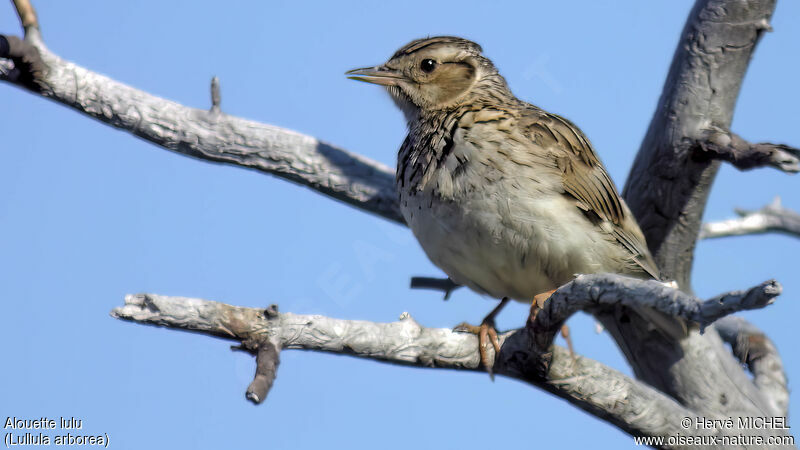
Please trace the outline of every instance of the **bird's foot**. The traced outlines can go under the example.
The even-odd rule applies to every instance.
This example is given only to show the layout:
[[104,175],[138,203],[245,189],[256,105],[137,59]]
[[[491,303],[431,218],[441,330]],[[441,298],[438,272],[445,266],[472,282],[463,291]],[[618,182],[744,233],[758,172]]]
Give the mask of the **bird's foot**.
[[500,345],[497,332],[495,326],[494,318],[507,303],[509,299],[505,297],[483,320],[479,326],[475,326],[464,322],[456,326],[453,330],[457,332],[465,332],[477,335],[479,339],[479,352],[481,362],[489,374],[491,379],[494,380],[493,365],[493,358],[490,359],[488,350],[490,343],[495,351],[494,356],[495,358],[500,351]]
[[490,359],[488,349],[490,343],[494,347],[495,355],[500,352],[500,347],[496,329],[493,320],[485,320],[478,326],[473,325],[463,322],[455,327],[453,331],[461,332],[465,332],[477,335],[479,339],[479,352],[481,362],[486,369],[493,380],[493,361]]

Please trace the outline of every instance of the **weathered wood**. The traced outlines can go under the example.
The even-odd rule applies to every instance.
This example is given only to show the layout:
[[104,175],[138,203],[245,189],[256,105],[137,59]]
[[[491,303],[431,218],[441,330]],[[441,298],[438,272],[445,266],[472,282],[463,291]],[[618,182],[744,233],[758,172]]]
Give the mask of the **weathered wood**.
[[[743,77],[758,39],[768,27],[775,0],[697,0],[683,31],[656,111],[623,192],[645,233],[661,270],[689,293],[692,258],[701,218],[720,160],[751,162],[780,147],[709,146],[709,129],[728,137],[733,111]],[[15,0],[26,29],[25,46],[10,46],[0,58],[0,78],[167,149],[204,160],[242,166],[282,177],[371,213],[403,223],[397,208],[391,168],[298,133],[222,114],[217,94],[210,111],[193,109],[147,94],[63,60],[45,48],[27,0]],[[555,348],[550,374],[551,383],[539,385],[633,434],[650,435],[672,433],[679,417],[688,409],[705,417],[764,416],[785,413],[785,381],[776,351],[765,351],[769,357],[751,361],[751,370],[760,371],[769,366],[772,375],[750,380],[712,327],[702,336],[695,330],[678,343],[655,332],[651,324],[621,302],[609,308],[600,308],[595,312],[623,350],[638,377],[679,402],[637,381],[618,378],[614,372],[578,356],[571,367],[562,349]],[[474,336],[448,334],[436,336],[459,343],[472,354],[460,363],[450,353],[443,360],[423,352],[415,355],[419,364],[463,364],[474,371],[479,364]],[[353,321],[338,321],[329,332],[336,351],[351,353],[382,343],[380,335],[369,335],[371,340],[338,341],[339,326],[353,326]],[[606,403],[605,390],[587,390],[577,375],[597,370],[597,379],[623,387],[626,397],[608,396],[614,403]],[[236,329],[260,323],[265,319],[238,310],[242,316],[224,326],[204,330],[210,334],[239,339]],[[191,303],[195,309],[161,324],[189,324],[201,318],[208,305]],[[514,348],[517,355],[529,348],[523,332],[505,336],[503,351]],[[789,171],[797,164],[785,155],[796,156],[793,152],[768,154],[767,162]],[[395,326],[413,333],[405,337],[417,342],[431,331],[407,324]],[[264,375],[273,372],[278,361],[262,350]],[[267,375],[252,391],[262,399],[271,380]],[[498,373],[513,374],[513,364],[500,357]],[[755,334],[722,328],[725,337]],[[656,396],[657,403],[641,403],[639,396]],[[662,423],[661,407],[668,412],[670,423]],[[614,411],[618,408],[635,414],[629,418]],[[38,49],[42,61],[33,58],[32,48]],[[656,424],[642,425],[651,416]]]

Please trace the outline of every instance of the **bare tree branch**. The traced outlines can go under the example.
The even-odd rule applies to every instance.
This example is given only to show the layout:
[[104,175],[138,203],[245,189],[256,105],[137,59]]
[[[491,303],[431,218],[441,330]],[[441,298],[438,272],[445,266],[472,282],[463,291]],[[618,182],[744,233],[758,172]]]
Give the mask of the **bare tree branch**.
[[591,275],[580,275],[570,282],[559,288],[545,303],[532,324],[534,330],[548,330],[554,333],[571,315],[578,311],[594,311],[617,305],[640,308],[648,308],[670,316],[680,318],[700,326],[701,331],[709,325],[727,315],[746,310],[759,309],[773,303],[782,290],[781,284],[774,280],[769,280],[747,290],[725,293],[704,301],[656,280],[644,280],[611,274],[595,274]]
[[[392,363],[422,367],[481,371],[477,337],[471,334],[422,327],[405,312],[397,323],[378,323],[283,313],[266,316],[263,309],[239,307],[198,299],[141,294],[126,296],[125,306],[115,308],[110,314],[115,318],[141,323],[198,332],[232,340],[253,342],[268,341],[276,342],[276,348],[313,350],[344,354]],[[541,387],[635,436],[714,435],[722,430],[686,430],[680,427],[680,418],[691,417],[695,414],[661,393],[595,361],[575,355],[560,347],[555,347],[549,377],[544,381],[528,371],[529,343],[524,332],[512,331],[500,336],[502,347],[496,363],[497,373]]]
[[[568,318],[578,311],[594,312],[601,309],[617,305],[651,309],[672,317],[677,317],[698,325],[701,331],[721,318],[740,311],[759,309],[772,304],[782,291],[782,286],[775,280],[769,280],[747,290],[733,291],[725,293],[704,301],[678,290],[667,283],[651,280],[646,280],[605,273],[601,274],[578,275],[575,279],[556,290],[537,314],[535,321],[530,325],[536,330],[554,334]],[[461,287],[448,278],[413,277],[411,283],[411,287],[444,291],[446,300],[453,288]],[[538,342],[540,347],[547,348],[551,342],[544,336],[545,340]]]
[[789,173],[797,173],[800,169],[800,149],[781,144],[761,143],[751,143],[743,139],[734,133],[719,129],[710,129],[705,132],[703,138],[698,141],[698,148],[706,154],[703,156],[729,162],[740,170],[747,170],[759,167],[770,166]]
[[683,30],[656,110],[631,170],[624,191],[624,196],[640,224],[661,271],[668,279],[675,279],[682,288],[689,290],[694,248],[706,202],[719,165],[719,159],[696,157],[697,142],[707,141],[708,130],[729,130],[741,84],[757,43],[766,31],[771,29],[769,22],[775,6],[775,0],[697,0]]
[[396,203],[394,183],[394,170],[382,164],[294,131],[242,119],[221,113],[213,97],[211,111],[190,108],[131,87],[61,59],[46,48],[37,28],[27,28],[24,42],[10,35],[7,41],[20,42],[19,48],[3,57],[26,63],[28,68],[34,63],[47,69],[30,74],[22,70],[23,77],[6,74],[1,78],[44,96],[171,151],[203,160],[241,166],[277,176],[308,187],[333,198],[396,222],[404,223]]
[[[697,157],[697,142],[704,140],[708,129],[729,130],[741,85],[757,43],[770,26],[769,22],[775,6],[775,0],[697,0],[682,31],[659,101],[624,188],[624,197],[638,220],[663,277],[677,281],[683,290],[690,291],[694,250],[708,196],[720,164],[718,159]],[[681,403],[710,415],[726,415],[732,410],[745,411],[752,415],[766,414],[772,410],[767,399],[751,381],[730,354],[713,328],[701,336],[694,331],[678,343],[658,337],[648,322],[620,306],[611,311],[603,311],[595,316],[616,340],[638,377],[678,399]]]
[[[218,111],[219,101],[212,101],[212,112],[188,108],[132,88],[60,59],[43,45],[37,26],[23,10],[28,0],[16,0],[27,34],[19,47],[9,38],[5,58],[0,60],[1,78],[170,150],[200,159],[243,166],[282,177],[383,217],[402,223],[396,202],[391,168],[289,130],[231,117]],[[685,25],[655,114],[626,184],[625,197],[640,222],[662,271],[689,291],[693,250],[709,190],[719,165],[718,158],[696,158],[698,142],[706,142],[708,129],[728,130],[744,73],[759,37],[768,28],[775,0],[698,0]],[[713,326],[703,337],[694,332],[680,342],[659,338],[647,321],[629,319],[622,300],[596,314],[615,338],[639,377],[683,404],[685,408],[659,392],[592,361],[578,357],[571,359],[562,348],[555,348],[548,380],[538,385],[633,434],[665,436],[676,432],[675,418],[686,416],[688,411],[708,417],[739,415],[764,416],[775,410],[776,392],[769,383],[753,384],[724,348]],[[244,348],[259,355],[259,368],[247,396],[261,402],[274,379],[280,349],[289,346],[339,352],[399,363],[478,370],[476,337],[423,328],[408,318],[390,325],[283,314],[268,321],[260,311],[188,299],[142,296],[130,298],[130,304],[113,312],[121,318],[198,331],[243,342]],[[496,372],[536,383],[531,371],[529,333],[512,332],[503,336],[504,345],[496,362]],[[706,313],[721,314],[748,304],[758,305],[766,300],[765,291],[721,299],[724,307]],[[789,168],[795,163],[778,158],[771,164]],[[729,160],[748,159],[724,148]],[[758,150],[747,148],[754,156],[768,152]],[[763,368],[770,358],[754,364]]]
[[800,237],[800,214],[783,207],[781,203],[780,197],[776,197],[771,203],[758,210],[745,210],[739,209],[735,211],[739,218],[732,219],[716,222],[704,223],[698,239],[707,239],[723,237],[778,232]]
[[788,415],[789,399],[788,381],[784,371],[782,361],[774,344],[761,330],[741,317],[729,316],[719,320],[713,325],[724,341],[731,345],[733,352],[742,363],[747,365],[754,378],[754,382],[767,397],[771,404],[775,415],[784,416]]

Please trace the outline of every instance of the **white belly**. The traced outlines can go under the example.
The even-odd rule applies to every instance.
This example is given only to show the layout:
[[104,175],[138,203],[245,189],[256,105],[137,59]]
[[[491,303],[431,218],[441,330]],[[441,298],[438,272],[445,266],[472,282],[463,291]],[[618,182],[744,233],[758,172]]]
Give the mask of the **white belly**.
[[604,271],[615,271],[614,260],[607,256],[610,244],[608,235],[597,230],[587,232],[587,221],[575,204],[559,193],[509,196],[509,192],[523,192],[506,189],[501,181],[458,201],[432,200],[426,195],[401,196],[401,208],[407,222],[429,258],[454,281],[496,298],[508,297],[522,301],[530,301],[534,295],[553,289],[567,282],[577,273],[594,273]]

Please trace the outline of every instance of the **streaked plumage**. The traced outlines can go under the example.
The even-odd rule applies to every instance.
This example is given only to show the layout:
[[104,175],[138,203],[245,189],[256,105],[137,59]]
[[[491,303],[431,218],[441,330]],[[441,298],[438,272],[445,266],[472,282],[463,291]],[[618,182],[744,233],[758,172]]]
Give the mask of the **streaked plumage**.
[[[497,298],[508,297],[529,302],[534,295],[552,289],[570,280],[577,273],[613,272],[657,279],[658,271],[649,253],[642,234],[588,140],[577,127],[565,119],[517,99],[478,45],[462,38],[444,36],[414,41],[397,51],[385,65],[371,70],[391,72],[398,79],[387,87],[408,120],[409,133],[398,155],[397,183],[402,213],[430,259],[456,282]],[[435,60],[437,67],[428,75],[419,68],[424,59]]]
[[644,278],[658,278],[658,270],[650,254],[643,235],[587,138],[570,121],[515,98],[493,64],[481,54],[480,46],[463,38],[444,36],[413,41],[396,52],[385,65],[349,71],[351,78],[384,85],[407,118],[409,132],[399,151],[396,182],[402,214],[429,258],[456,282],[496,298],[508,297],[528,302],[536,295],[559,287],[578,273],[612,272]]

